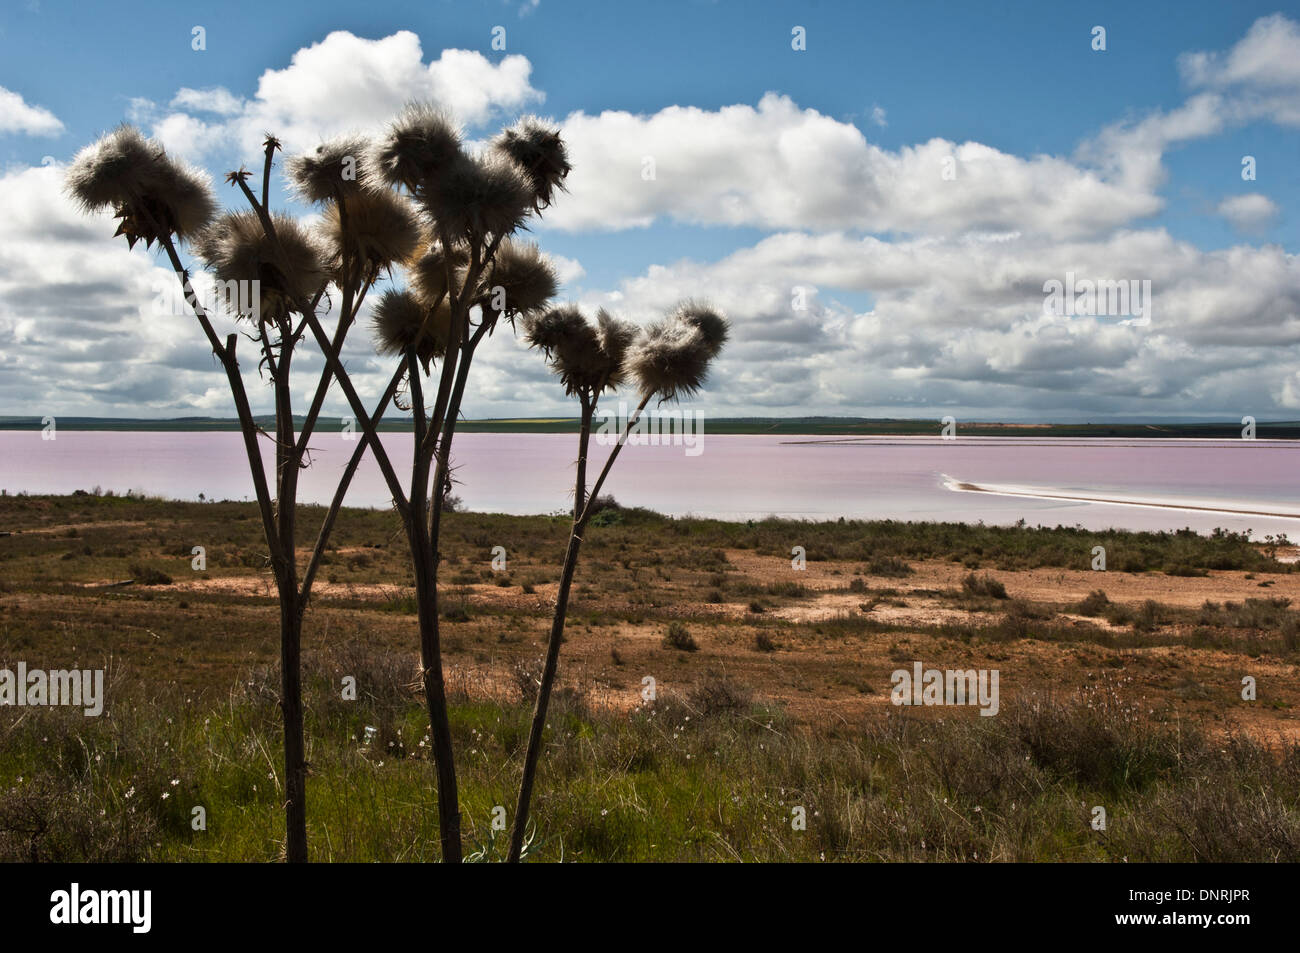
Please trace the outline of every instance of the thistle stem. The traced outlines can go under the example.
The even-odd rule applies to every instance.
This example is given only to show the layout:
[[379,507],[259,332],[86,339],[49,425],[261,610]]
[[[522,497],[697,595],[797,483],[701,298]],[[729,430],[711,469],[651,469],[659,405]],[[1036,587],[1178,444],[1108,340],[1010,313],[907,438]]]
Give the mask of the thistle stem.
[[593,512],[592,505],[629,434],[652,395],[647,393],[623,430],[586,502],[579,508],[578,499],[585,495],[585,461],[595,404],[583,398],[579,453],[580,464],[575,489],[575,518],[566,550],[544,665],[530,731],[511,834],[508,862],[516,863],[521,860],[532,795],[550,698],[554,687],[572,583],[581,549],[585,527]]

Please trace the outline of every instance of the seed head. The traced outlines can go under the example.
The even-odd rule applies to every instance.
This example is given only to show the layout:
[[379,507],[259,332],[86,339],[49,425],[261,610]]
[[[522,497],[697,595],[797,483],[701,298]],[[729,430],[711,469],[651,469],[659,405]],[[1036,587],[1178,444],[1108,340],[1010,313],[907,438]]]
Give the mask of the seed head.
[[274,216],[273,221],[280,248],[267,236],[257,215],[249,210],[223,215],[201,233],[195,241],[195,251],[222,284],[226,304],[239,318],[252,316],[239,311],[235,291],[239,282],[259,281],[259,316],[262,321],[280,322],[295,312],[301,313],[325,282],[327,278],[322,251],[314,239],[294,218],[281,213]]
[[120,221],[116,234],[125,236],[132,248],[137,240],[144,240],[147,246],[166,235],[173,235],[182,240],[190,240],[210,222],[216,211],[209,178],[205,174],[167,156],[161,144],[145,138],[134,126],[122,125],[79,152],[67,172],[66,189],[86,212],[111,209]]
[[321,144],[314,151],[286,159],[286,173],[293,190],[306,201],[314,203],[332,202],[360,191],[360,182],[364,174],[363,169],[364,157],[371,147],[369,142],[362,136],[343,136]]
[[556,190],[563,190],[565,180],[571,169],[565,145],[558,129],[535,117],[529,116],[521,119],[513,126],[504,130],[493,142],[493,148],[508,156],[524,173],[531,183],[534,199],[534,210],[539,212],[550,205]]

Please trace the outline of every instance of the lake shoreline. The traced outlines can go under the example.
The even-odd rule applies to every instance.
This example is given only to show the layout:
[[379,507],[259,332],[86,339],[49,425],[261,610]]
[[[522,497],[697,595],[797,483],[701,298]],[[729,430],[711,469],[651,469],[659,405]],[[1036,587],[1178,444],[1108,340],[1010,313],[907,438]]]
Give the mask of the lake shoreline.
[[[1142,440],[1195,439],[1242,439],[1244,423],[1237,421],[1058,423],[1022,422],[955,421],[951,425],[957,435],[988,437],[1075,437],[1088,439],[1126,437]],[[777,435],[795,437],[841,437],[938,436],[944,432],[946,419],[909,419],[808,416],[788,418],[748,417],[715,417],[701,415],[709,432],[718,435]],[[178,433],[239,432],[236,418],[187,417],[183,418],[118,418],[0,415],[0,431],[30,432],[46,430],[52,418],[57,429],[72,432],[163,432]],[[578,433],[579,418],[489,418],[461,421],[458,433],[510,434],[535,433]],[[1263,421],[1254,423],[1254,432],[1259,439],[1300,441],[1300,421]],[[322,417],[314,428],[320,433],[339,433],[351,425],[340,417]],[[410,432],[410,418],[389,418],[380,422],[379,429],[383,433]],[[274,417],[259,414],[255,419],[261,426],[273,425]],[[295,417],[295,430],[301,426],[303,417]]]

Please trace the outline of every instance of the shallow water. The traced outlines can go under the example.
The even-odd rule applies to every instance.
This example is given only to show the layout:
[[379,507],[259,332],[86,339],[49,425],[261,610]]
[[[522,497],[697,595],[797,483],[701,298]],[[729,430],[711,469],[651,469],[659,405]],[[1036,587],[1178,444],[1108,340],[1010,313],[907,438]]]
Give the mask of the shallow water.
[[[1300,503],[1294,490],[1300,460],[1300,443],[1284,441],[963,437],[948,441],[930,437],[842,438],[705,434],[699,446],[627,446],[605,488],[624,505],[637,505],[674,515],[692,514],[738,520],[772,515],[816,519],[843,517],[1057,525],[1138,529],[1215,528],[1300,535]],[[134,490],[176,499],[250,499],[251,483],[239,433],[81,432],[60,430],[54,440],[42,440],[40,432],[0,431],[0,487],[8,492],[69,493],[77,489]],[[469,509],[519,514],[556,512],[571,504],[575,434],[461,434],[455,443],[456,493]],[[313,464],[303,475],[300,497],[304,502],[328,503],[337,477],[356,445],[335,432],[313,439]],[[367,455],[347,497],[350,505],[386,506],[390,497],[377,467]],[[382,437],[400,475],[411,458],[410,436],[393,432]],[[610,448],[593,444],[589,472],[594,477]],[[271,443],[262,441],[266,462],[273,459]]]

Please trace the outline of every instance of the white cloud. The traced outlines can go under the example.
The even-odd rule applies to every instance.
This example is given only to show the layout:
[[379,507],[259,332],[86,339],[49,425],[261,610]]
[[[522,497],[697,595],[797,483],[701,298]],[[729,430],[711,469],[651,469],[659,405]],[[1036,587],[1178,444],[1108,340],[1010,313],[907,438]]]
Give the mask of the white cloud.
[[[1159,212],[1164,204],[1156,192],[1165,183],[1164,154],[1171,148],[1256,120],[1300,126],[1300,25],[1280,14],[1257,20],[1242,39],[1224,53],[1189,53],[1178,65],[1193,94],[1179,107],[1112,124],[1084,143],[1073,158],[1011,155],[976,142],[957,143],[938,138],[890,152],[870,142],[855,126],[798,106],[787,97],[768,92],[755,107],[736,105],[713,110],[674,106],[646,116],[617,111],[571,114],[563,123],[575,162],[570,196],[549,215],[549,224],[573,230],[636,228],[664,219],[686,223],[754,226],[769,229],[848,229],[876,233],[955,235],[974,230],[1003,229],[1071,237],[1103,234]],[[942,179],[942,163],[950,158],[956,175],[952,182]],[[877,104],[870,117],[879,126],[888,120]],[[654,159],[654,178],[646,178],[647,159]]]
[[[187,311],[178,314],[161,305],[174,301],[175,275],[158,254],[111,237],[116,223],[109,214],[85,216],[65,194],[62,183],[67,166],[53,165],[11,170],[0,176],[0,254],[0,413],[141,416],[171,416],[197,412],[229,417],[234,411],[221,371],[194,317]],[[345,349],[345,357],[358,374],[358,390],[373,399],[384,386],[366,331],[360,329]],[[271,398],[247,341],[240,342],[250,399],[259,413],[271,410]],[[323,364],[310,347],[302,355],[303,387]],[[195,284],[201,296],[210,293],[210,279],[196,267]],[[236,325],[214,312],[218,334],[224,338]],[[330,409],[342,415],[345,406],[336,393]]]
[[1258,231],[1271,223],[1279,213],[1279,207],[1270,199],[1258,192],[1225,198],[1216,209],[1236,229],[1243,232],[1251,232]]
[[201,90],[183,86],[170,101],[173,108],[193,111],[214,113],[225,116],[235,115],[243,110],[244,102],[223,87],[217,87]]
[[[1275,246],[1204,251],[1150,228],[1070,241],[1015,231],[889,241],[840,233],[782,232],[713,262],[683,260],[650,267],[610,289],[583,293],[585,306],[608,305],[634,320],[647,321],[686,296],[705,296],[730,315],[735,334],[699,404],[709,414],[818,412],[842,414],[960,412],[968,416],[1223,413],[1264,415],[1300,403],[1300,259]],[[156,314],[152,302],[174,278],[152,254],[111,239],[111,218],[82,216],[62,193],[60,166],[13,171],[0,178],[0,202],[8,211],[0,227],[0,413],[229,414],[230,406],[220,375],[192,317]],[[539,357],[506,332],[484,343],[466,414],[557,413],[569,407]],[[1122,324],[1120,318],[1060,318],[1043,314],[1043,283],[1071,272],[1093,278],[1150,279],[1156,296],[1152,324],[1145,328]],[[371,352],[363,317],[346,350],[363,395],[377,395],[387,377]],[[269,396],[250,370],[248,387],[256,410],[269,410]],[[309,346],[300,361],[304,391],[320,363]],[[580,263],[555,255],[563,281],[582,277]],[[795,286],[805,289],[806,309],[795,308]],[[335,392],[326,413],[347,412]]]
[[549,254],[548,257],[555,271],[558,282],[562,286],[570,285],[579,280],[586,274],[585,269],[578,260],[559,255]]
[[[1300,258],[1275,245],[1206,251],[1138,221],[1159,209],[1165,151],[1261,115],[1285,121],[1277,90],[1292,88],[1284,52],[1296,44],[1292,21],[1268,17],[1226,52],[1182,61],[1191,96],[1182,105],[1104,129],[1072,158],[1010,155],[982,144],[935,139],[894,150],[881,149],[854,127],[770,93],[755,106],[570,115],[564,123],[575,165],[567,193],[546,213],[545,226],[579,230],[627,228],[663,221],[757,226],[777,233],[713,261],[661,259],[608,289],[572,287],[586,275],[580,262],[552,255],[568,294],[645,322],[685,297],[707,297],[731,316],[735,334],[702,401],[707,413],[959,414],[968,417],[1089,417],[1125,414],[1268,415],[1300,405],[1300,275]],[[11,412],[148,413],[229,412],[229,398],[192,320],[151,315],[152,280],[171,277],[146,253],[109,240],[111,221],[81,217],[61,194],[57,170],[38,167],[0,176],[0,354],[0,406]],[[290,151],[346,129],[374,127],[409,98],[437,93],[468,122],[539,100],[522,56],[491,63],[476,53],[449,50],[427,65],[413,33],[369,41],[338,32],[262,76],[254,96],[243,100],[222,89],[181,90],[158,120],[158,134],[208,155],[232,142],[254,152],[266,130],[282,134]],[[468,416],[571,410],[541,359],[508,333],[497,333],[480,350]],[[1091,279],[1150,280],[1155,298],[1150,326],[1125,325],[1123,316],[1063,318],[1043,313],[1043,283],[1070,273]],[[1217,211],[1239,228],[1258,227],[1277,215],[1277,205],[1261,194],[1225,198]],[[374,395],[386,380],[363,332],[346,349],[363,393]],[[255,408],[269,410],[268,395],[249,378]],[[655,158],[655,179],[642,179],[645,156]],[[941,178],[947,156],[954,158],[955,181]],[[327,413],[346,412],[334,393]],[[308,347],[301,366],[320,367]],[[797,286],[808,307],[795,308]]]
[[1300,89],[1300,25],[1280,13],[1256,19],[1242,39],[1226,52],[1191,52],[1179,57],[1179,68],[1185,82],[1194,87],[1217,87],[1248,86],[1260,89]]
[[[562,125],[576,167],[569,181],[570,194],[548,214],[548,224],[569,230],[643,227],[660,218],[695,224],[751,225],[766,228],[858,229],[874,232],[955,234],[972,229],[1013,228],[1076,236],[1116,227],[1159,210],[1159,199],[1143,189],[1129,189],[1060,158],[1042,155],[1024,159],[975,142],[957,143],[939,138],[891,152],[868,142],[855,126],[798,106],[786,96],[768,92],[755,107],[735,105],[712,111],[674,105],[649,116],[617,111],[571,114]],[[950,159],[955,178],[944,180],[945,164]],[[654,178],[646,178],[647,159],[654,159]]]
[[871,121],[876,125],[883,128],[888,126],[886,110],[878,105],[874,105],[871,112]]
[[[267,131],[278,136],[287,152],[311,150],[323,139],[347,132],[375,130],[411,100],[429,100],[440,104],[466,125],[480,124],[503,111],[518,110],[540,102],[544,95],[530,85],[531,65],[523,55],[508,55],[494,63],[477,51],[444,50],[436,60],[425,63],[419,36],[404,30],[375,41],[337,30],[317,43],[297,51],[286,68],[265,70],[252,97],[243,100],[222,87],[203,90],[181,89],[171,103],[172,110],[156,117],[153,131],[172,151],[199,160],[224,144],[238,149],[242,155],[257,154]],[[224,117],[216,120],[193,116],[196,111]]]
[[1168,112],[1157,111],[1139,120],[1119,122],[1109,127],[1079,149],[1080,159],[1100,164],[1114,180],[1136,190],[1156,189],[1164,180],[1163,153],[1170,148],[1254,121],[1267,121],[1286,126],[1300,126],[1300,24],[1279,14],[1258,19],[1242,38],[1226,52],[1198,52],[1181,55],[1178,64],[1183,80],[1194,92],[1184,104]]
[[27,104],[21,95],[6,88],[0,86],[0,134],[15,133],[38,136],[54,136],[63,132],[65,126],[53,113],[42,107]]
[[[755,408],[848,414],[931,411],[956,405],[975,417],[1011,411],[1023,415],[1275,413],[1300,387],[1287,376],[1300,360],[1300,259],[1275,246],[1203,252],[1157,228],[1065,243],[1028,235],[972,235],[954,239],[921,238],[899,242],[837,234],[782,233],[712,263],[686,260],[649,268],[611,293],[586,295],[587,306],[609,305],[643,322],[684,297],[705,295],[732,318],[734,337],[703,400],[712,414],[752,412]],[[1154,299],[1152,321],[1146,328],[1124,323],[1124,316],[1066,318],[1044,314],[1044,281],[1071,273],[1094,279],[1151,280]],[[869,295],[871,306],[865,312],[836,300],[844,292]],[[805,289],[806,309],[796,309],[796,287]]]

